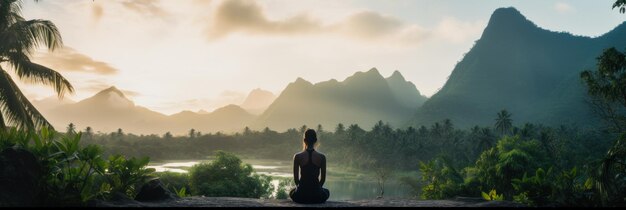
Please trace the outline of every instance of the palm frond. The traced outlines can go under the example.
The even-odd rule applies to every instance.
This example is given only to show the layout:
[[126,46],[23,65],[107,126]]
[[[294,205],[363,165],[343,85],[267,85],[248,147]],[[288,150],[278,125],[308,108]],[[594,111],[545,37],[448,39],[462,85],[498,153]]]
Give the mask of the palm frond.
[[0,110],[0,129],[4,131],[5,129],[6,131],[6,126],[2,112],[1,108]]
[[31,62],[29,58],[25,55],[21,53],[11,53],[8,57],[11,64],[19,78],[27,82],[48,85],[53,87],[60,98],[62,98],[66,92],[71,93],[75,90],[67,79],[66,79],[59,73],[54,70],[38,64]]
[[0,0],[0,29],[5,29],[11,25],[12,24],[20,20],[21,16],[22,2],[18,0]]
[[7,72],[0,68],[0,108],[2,109],[2,113],[6,116],[7,123],[12,124],[21,129],[27,129],[32,130],[44,126],[53,127],[34,106],[30,102],[23,94]]
[[0,45],[0,53],[5,54],[11,52],[21,52],[30,55],[35,48],[40,47],[45,47],[52,51],[63,45],[63,42],[60,33],[57,28],[52,22],[45,20],[29,20],[27,21],[19,21],[9,26],[7,29],[0,32],[0,40],[4,40]]

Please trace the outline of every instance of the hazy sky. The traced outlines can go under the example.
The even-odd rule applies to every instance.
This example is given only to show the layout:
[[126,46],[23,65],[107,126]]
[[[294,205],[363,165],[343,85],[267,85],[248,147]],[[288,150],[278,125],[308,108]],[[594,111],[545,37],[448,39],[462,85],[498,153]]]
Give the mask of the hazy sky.
[[[499,7],[514,6],[540,27],[555,31],[566,31],[575,34],[595,37],[607,32],[626,19],[626,15],[610,9],[614,0],[395,0],[228,0],[44,0],[37,3],[26,0],[24,8],[25,19],[49,19],[59,27],[66,47],[52,54],[37,54],[35,60],[59,71],[76,87],[76,94],[69,96],[72,100],[82,100],[111,85],[123,90],[139,105],[168,114],[186,110],[211,110],[230,103],[241,103],[248,92],[255,88],[265,89],[278,94],[299,76],[313,83],[335,78],[341,81],[356,72],[376,67],[386,77],[397,69],[425,95],[432,96],[444,83],[456,64],[480,36],[492,12]],[[31,99],[41,99],[53,94],[51,88],[22,84],[21,87]]]

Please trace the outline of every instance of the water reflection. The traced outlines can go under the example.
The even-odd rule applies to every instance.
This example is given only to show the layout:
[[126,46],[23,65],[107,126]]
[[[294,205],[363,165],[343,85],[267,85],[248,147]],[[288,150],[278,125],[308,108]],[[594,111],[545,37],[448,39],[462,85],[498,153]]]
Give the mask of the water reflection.
[[[329,175],[324,187],[329,189],[331,193],[330,200],[350,200],[373,199],[379,196],[380,191],[377,182],[370,180],[366,180],[350,178],[334,177]],[[257,174],[262,174],[279,178],[291,178],[290,166],[286,162],[266,161],[253,160],[249,161],[244,160],[245,163],[253,162],[252,166],[255,170]],[[167,171],[179,173],[188,173],[189,168],[194,165],[209,160],[199,161],[167,161],[164,163],[150,163],[149,168],[153,168],[158,172],[162,172]],[[393,180],[389,180],[385,185],[385,192],[384,196],[387,198],[404,198],[409,197],[409,189],[404,185]],[[277,189],[278,184],[278,180],[273,180],[272,183]]]

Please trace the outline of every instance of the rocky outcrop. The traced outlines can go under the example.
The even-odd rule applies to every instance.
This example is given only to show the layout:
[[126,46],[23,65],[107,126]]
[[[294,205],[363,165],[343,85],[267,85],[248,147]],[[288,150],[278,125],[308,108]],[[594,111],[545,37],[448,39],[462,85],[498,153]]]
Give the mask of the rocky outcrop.
[[0,206],[35,206],[39,205],[39,191],[38,182],[42,175],[42,168],[37,159],[32,153],[22,149],[7,148],[0,152]]
[[[404,199],[378,199],[347,201],[328,201],[322,204],[298,204],[286,199],[279,200],[269,199],[236,198],[230,197],[203,197],[195,196],[160,202],[149,202],[133,203],[132,206],[136,207],[138,203],[140,207],[522,207],[523,205],[507,201],[489,201],[456,199],[452,200],[426,200]],[[117,207],[125,207],[129,205],[117,205],[106,203],[102,203],[98,206]]]
[[154,179],[143,185],[134,200],[145,202],[152,202],[169,200],[178,198],[178,196],[173,193],[166,188],[159,179]]

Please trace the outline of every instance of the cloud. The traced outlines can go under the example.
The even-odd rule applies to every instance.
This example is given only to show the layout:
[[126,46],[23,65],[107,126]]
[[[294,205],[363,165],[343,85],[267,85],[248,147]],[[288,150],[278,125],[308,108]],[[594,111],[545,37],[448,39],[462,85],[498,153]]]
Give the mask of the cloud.
[[422,30],[415,25],[407,24],[400,20],[394,17],[380,14],[372,11],[363,11],[352,14],[348,16],[343,20],[330,24],[324,24],[312,17],[304,13],[278,20],[272,20],[267,17],[263,8],[254,1],[236,0],[222,1],[215,10],[211,22],[206,29],[209,40],[214,40],[233,33],[240,32],[257,35],[275,35],[332,34],[355,38],[371,40],[371,39],[392,38],[396,39],[400,37],[405,40],[411,40],[418,41],[414,38],[410,39],[405,39],[409,36],[421,37]]
[[117,73],[118,70],[114,68],[107,63],[95,60],[87,55],[82,54],[78,52],[72,48],[68,47],[64,47],[53,52],[43,52],[37,53],[34,57],[34,61],[40,64],[61,72],[80,72],[97,74],[104,75],[109,75]]
[[554,8],[558,13],[563,14],[572,13],[576,11],[574,7],[567,3],[563,2],[557,2],[556,4],[555,2]]
[[389,16],[382,15],[378,13],[370,11],[363,11],[351,15],[343,22],[334,26],[345,33],[355,36],[370,37],[378,37],[387,35],[395,33],[401,30],[405,27],[405,24],[401,21],[393,17]]
[[152,18],[156,18],[164,20],[170,17],[172,15],[163,8],[160,4],[161,0],[109,0],[107,1],[99,1],[94,3],[90,2],[88,3],[92,3],[92,17],[97,23],[104,15],[106,10],[112,9],[114,8],[109,6],[120,7],[126,10],[139,15]]
[[216,39],[234,32],[244,32],[256,34],[286,34],[310,32],[320,27],[320,24],[310,18],[306,15],[299,15],[282,20],[277,21],[268,19],[264,13],[264,10],[254,1],[234,0],[223,1],[214,12],[213,23],[207,30],[208,37],[211,39]]
[[91,92],[99,92],[112,86],[112,85],[99,80],[91,79],[92,80],[88,80],[81,84],[81,90],[83,90]]
[[461,43],[477,37],[481,34],[486,25],[486,21],[465,22],[452,17],[445,17],[437,26],[432,32],[432,36],[440,38],[453,42]]
[[149,16],[162,18],[165,17],[169,16],[168,12],[167,12],[161,8],[159,4],[161,0],[125,0],[121,1],[121,3],[125,8],[138,13],[140,14],[144,14]]
[[95,21],[95,22],[99,22],[103,15],[104,14],[102,5],[98,4],[100,3],[95,3],[92,7],[92,16]]

